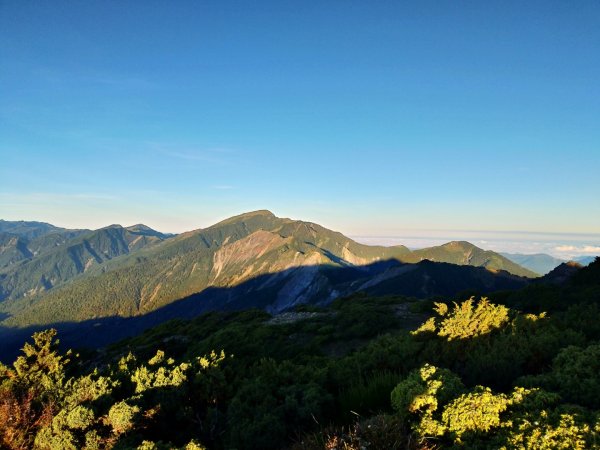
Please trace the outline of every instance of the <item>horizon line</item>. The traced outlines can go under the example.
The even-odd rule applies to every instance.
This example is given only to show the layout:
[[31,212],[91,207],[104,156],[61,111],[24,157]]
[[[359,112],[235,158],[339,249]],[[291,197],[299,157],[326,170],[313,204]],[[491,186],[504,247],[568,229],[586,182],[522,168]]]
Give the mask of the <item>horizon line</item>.
[[[394,234],[370,234],[342,233],[351,238],[384,239],[411,238],[417,238],[444,239],[444,236],[424,236],[419,233],[427,232],[448,233],[471,233],[496,234],[543,236],[553,235],[560,236],[567,236],[590,237],[600,239],[600,232],[578,232],[556,231],[536,231],[512,230],[461,229],[423,228],[409,228],[400,230]],[[55,222],[45,221],[42,219],[17,219],[15,220],[0,218],[0,220],[12,222],[33,222],[44,223],[63,228],[77,230],[86,229],[78,227],[71,228],[71,225],[59,225]],[[230,216],[210,224],[176,232],[172,231],[164,231],[168,233],[180,234],[201,229],[217,224],[223,220],[245,214],[241,213]],[[89,228],[91,231],[115,225],[126,227],[137,225],[147,225],[143,220],[129,225],[121,225],[122,221],[99,226],[96,228]],[[302,219],[289,219],[293,220],[307,222],[312,222]],[[157,227],[154,231],[161,231],[161,227]],[[420,234],[412,235],[404,233],[416,233]],[[312,223],[320,225],[317,221]],[[273,213],[276,217],[280,217]]]

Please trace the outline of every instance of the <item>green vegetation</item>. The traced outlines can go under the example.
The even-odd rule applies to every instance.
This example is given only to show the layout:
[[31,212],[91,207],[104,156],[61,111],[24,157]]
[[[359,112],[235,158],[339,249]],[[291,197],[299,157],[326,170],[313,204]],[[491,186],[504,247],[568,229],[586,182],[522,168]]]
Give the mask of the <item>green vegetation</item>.
[[91,269],[119,256],[153,246],[163,241],[166,236],[142,225],[124,228],[117,224],[94,231],[80,230],[67,230],[51,228],[30,239],[20,235],[0,232],[0,300],[30,297],[66,283]]
[[[0,366],[0,443],[3,448],[20,449],[34,448],[45,449],[65,449],[134,448],[140,445],[149,445],[150,441],[139,440],[135,430],[145,430],[149,437],[157,433],[177,441],[181,440],[181,435],[174,436],[166,426],[169,421],[176,420],[189,414],[193,403],[196,420],[202,420],[213,412],[216,392],[212,389],[218,384],[218,367],[225,355],[212,353],[206,357],[197,358],[194,362],[177,364],[159,351],[154,358],[143,364],[130,354],[104,369],[102,375],[96,370],[76,375],[77,369],[69,359],[58,354],[54,329],[34,334],[34,344],[26,344],[23,355],[16,360],[12,368]],[[191,439],[185,448],[201,448]],[[190,405],[181,408],[182,402]]]
[[[600,307],[600,259],[580,272],[567,287],[549,290],[538,288],[481,299],[433,303],[400,297],[372,297],[357,295],[336,301],[328,308],[304,307],[278,318],[258,310],[210,313],[189,321],[171,321],[99,352],[59,353],[53,330],[35,334],[13,366],[0,366],[0,445],[12,449],[104,448],[327,449],[475,448],[484,449],[571,449],[600,448]],[[433,306],[431,318],[420,312]],[[530,304],[523,303],[523,295],[529,295]],[[540,312],[540,304],[553,306]]]
[[386,247],[362,245],[340,234],[312,223],[279,218],[267,211],[257,211],[231,218],[205,229],[193,231],[169,238],[143,226],[125,228],[114,226],[91,232],[79,233],[67,239],[66,231],[48,233],[38,237],[46,243],[36,251],[31,245],[19,252],[21,237],[9,239],[11,245],[0,248],[0,261],[21,261],[0,270],[0,324],[5,327],[60,327],[60,323],[77,322],[113,317],[139,317],[165,307],[179,308],[176,301],[196,295],[195,310],[183,307],[170,317],[192,317],[203,311],[223,308],[236,309],[261,308],[276,312],[285,310],[298,303],[320,303],[337,295],[343,298],[361,290],[377,296],[390,294],[422,297],[451,296],[467,289],[484,294],[495,290],[521,288],[530,281],[512,274],[535,276],[497,254],[462,242],[412,252],[404,246]]
[[461,265],[468,265],[480,267],[485,267],[491,270],[504,270],[518,276],[529,277],[539,277],[538,273],[525,268],[502,255],[492,251],[483,250],[466,241],[453,241],[442,245],[413,251],[410,256],[405,260],[408,262],[414,262],[425,259],[437,262],[443,262]]

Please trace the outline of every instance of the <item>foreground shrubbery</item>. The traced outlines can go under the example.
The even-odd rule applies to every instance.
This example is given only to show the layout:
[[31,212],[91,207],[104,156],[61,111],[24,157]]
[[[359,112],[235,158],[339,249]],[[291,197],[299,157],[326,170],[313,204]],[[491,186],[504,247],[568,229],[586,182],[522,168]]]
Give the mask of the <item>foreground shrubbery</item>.
[[517,387],[507,394],[494,392],[489,388],[481,386],[466,390],[459,378],[450,372],[430,365],[426,365],[412,373],[392,391],[391,400],[398,415],[406,418],[412,429],[421,442],[432,442],[449,447],[455,445],[470,448],[497,448],[580,449],[596,447],[600,442],[600,417],[597,412],[562,404],[560,396],[537,388],[531,389]]
[[[577,449],[600,448],[600,394],[598,390],[600,379],[600,346],[596,344],[580,347],[568,345],[553,356],[561,345],[555,337],[559,332],[545,315],[520,315],[484,299],[476,304],[472,299],[450,307],[444,304],[435,304],[436,315],[412,333],[423,344],[420,356],[437,354],[437,359],[459,368],[470,379],[495,379],[488,374],[477,371],[475,366],[465,363],[483,354],[484,349],[492,354],[482,361],[492,361],[493,356],[501,360],[487,366],[489,370],[511,363],[503,360],[505,353],[496,351],[500,343],[512,342],[513,362],[518,364],[514,374],[509,380],[498,380],[500,385],[513,384],[512,388],[500,393],[480,384],[468,385],[455,372],[426,363],[409,372],[392,390],[389,398],[394,412],[359,421],[353,427],[328,429],[317,435],[308,436],[295,447],[299,449],[334,448],[352,449],[379,448],[406,448],[557,449]],[[533,357],[540,358],[543,364],[536,368],[518,363]],[[377,435],[386,437],[383,443],[372,438],[372,420],[377,420]],[[586,342],[586,336],[571,330],[565,334],[582,342]],[[524,373],[540,372],[548,366],[551,370],[535,375],[517,376]],[[365,389],[364,398],[372,394]]]
[[[533,448],[600,448],[600,349],[599,336],[600,310],[593,299],[598,298],[598,277],[583,277],[587,283],[553,291],[552,304],[559,306],[545,314],[537,309],[544,299],[532,297],[532,311],[523,313],[485,299],[433,304],[433,317],[420,319],[421,326],[413,324],[422,303],[406,303],[408,299],[356,297],[337,302],[327,309],[314,309],[301,320],[273,324],[265,312],[212,313],[193,320],[168,323],[99,353],[90,353],[86,357],[59,352],[54,330],[36,333],[12,366],[0,366],[0,447],[11,449],[170,449],[174,448],[257,449],[328,449]],[[497,296],[511,306],[522,301],[522,292],[512,297]],[[537,289],[531,295],[544,295],[544,289]]]
[[[140,431],[149,436],[172,437],[167,424],[175,418],[185,420],[194,406],[194,418],[209,417],[215,401],[215,386],[218,382],[218,365],[226,356],[213,353],[192,363],[178,363],[165,357],[160,351],[148,363],[141,363],[131,354],[120,359],[115,366],[106,368],[101,375],[97,369],[84,375],[69,376],[69,359],[57,353],[54,329],[34,334],[32,344],[26,344],[23,355],[16,360],[12,368],[0,366],[0,439],[3,447],[14,449],[93,449],[119,447],[130,448],[139,445],[152,449],[154,444],[138,437]],[[185,449],[202,448],[191,438]]]

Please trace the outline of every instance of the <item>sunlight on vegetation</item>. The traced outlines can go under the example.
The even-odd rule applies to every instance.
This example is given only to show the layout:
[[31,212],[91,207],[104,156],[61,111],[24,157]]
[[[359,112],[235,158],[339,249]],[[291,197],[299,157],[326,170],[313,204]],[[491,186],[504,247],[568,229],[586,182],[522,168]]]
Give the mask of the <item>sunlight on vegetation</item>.
[[[130,354],[124,357],[113,367],[107,367],[102,375],[96,370],[84,375],[70,375],[78,370],[70,361],[59,354],[55,329],[33,334],[33,344],[27,343],[22,351],[26,354],[17,359],[12,368],[0,366],[0,441],[3,447],[14,449],[36,448],[43,449],[88,449],[111,448],[118,445],[124,448],[135,447],[130,439],[131,432],[151,426],[155,422],[180,413],[183,402],[188,402],[200,384],[206,393],[207,386],[204,382],[225,358],[224,353],[212,353],[206,357],[199,358],[196,365],[186,363],[176,364],[172,359],[164,360],[164,354],[161,350],[145,365]],[[196,398],[208,411],[210,400],[200,395]],[[202,448],[193,440],[182,448]],[[152,441],[144,441],[141,448],[154,448]]]
[[464,339],[471,338],[486,334],[501,328],[509,322],[509,309],[502,305],[495,305],[488,302],[487,298],[483,298],[474,306],[474,299],[472,298],[459,304],[454,303],[454,307],[450,312],[446,303],[435,303],[435,311],[438,317],[433,317],[429,319],[413,333],[415,334],[429,332],[434,333],[441,337],[445,337],[450,341],[456,339]]
[[[585,305],[595,287],[587,285],[584,296],[571,298],[571,305],[550,314],[524,312],[482,299],[471,298],[461,302],[434,302],[431,319],[421,315],[420,326],[409,326],[393,314],[408,302],[415,312],[426,304],[399,297],[374,298],[361,295],[341,300],[299,320],[274,324],[264,311],[214,312],[189,321],[172,321],[97,353],[60,353],[54,329],[36,333],[11,366],[0,365],[0,446],[10,449],[205,449],[398,449],[467,448],[496,449],[573,449],[596,448],[600,445],[600,348],[597,330],[590,322],[590,313],[599,321],[598,310]],[[508,305],[522,294],[504,299]],[[532,305],[540,300],[533,291]]]

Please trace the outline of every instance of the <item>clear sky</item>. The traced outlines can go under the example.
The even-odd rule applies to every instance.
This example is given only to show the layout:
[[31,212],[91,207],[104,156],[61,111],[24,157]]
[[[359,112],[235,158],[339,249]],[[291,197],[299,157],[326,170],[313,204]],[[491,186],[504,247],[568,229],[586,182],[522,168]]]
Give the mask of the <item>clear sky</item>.
[[206,226],[220,219],[248,210],[269,209],[280,216],[310,220],[354,236],[418,236],[442,233],[468,238],[471,231],[565,233],[585,245],[600,244],[600,1],[431,2],[299,1],[246,2],[60,1],[49,2],[0,0],[0,218],[47,221],[62,226],[95,228],[113,223],[145,223],[160,230],[177,232]]

